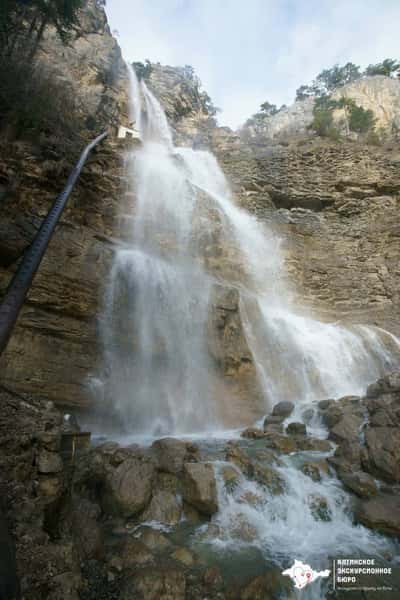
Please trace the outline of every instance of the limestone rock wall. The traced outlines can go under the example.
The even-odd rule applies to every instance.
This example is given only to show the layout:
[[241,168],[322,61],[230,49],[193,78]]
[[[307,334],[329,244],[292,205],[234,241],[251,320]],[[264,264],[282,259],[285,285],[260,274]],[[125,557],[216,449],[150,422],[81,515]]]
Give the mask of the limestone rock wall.
[[[375,128],[385,131],[386,135],[396,134],[400,128],[400,79],[378,75],[363,78],[339,88],[332,94],[332,98],[337,100],[343,97],[353,99],[360,106],[366,110],[372,110],[376,119]],[[313,119],[314,98],[310,97],[304,100],[295,102],[291,105],[282,109],[275,115],[267,116],[253,124],[243,126],[242,135],[245,139],[257,139],[261,142],[266,139],[289,139],[293,137],[306,134]],[[334,118],[339,128],[344,116],[344,111],[339,109],[334,111]],[[343,130],[343,134],[347,133]]]
[[[117,43],[111,36],[104,11],[94,0],[90,0],[80,16],[80,23],[68,46],[64,46],[52,31],[47,34],[42,47],[40,60],[49,62],[52,69],[68,86],[72,86],[82,111],[91,120],[85,135],[90,140],[106,128],[110,133],[110,139],[96,150],[85,167],[40,268],[9,345],[0,362],[0,377],[3,384],[15,390],[43,396],[63,405],[86,405],[92,398],[87,384],[91,374],[95,374],[102,356],[98,336],[104,287],[107,280],[112,253],[111,246],[103,240],[114,232],[121,197],[124,149],[114,143],[113,134],[118,123],[127,121],[128,80],[124,61]],[[71,169],[62,154],[54,152],[51,147],[19,142],[11,144],[2,140],[0,160],[1,205],[0,212],[0,292],[4,292],[19,259],[33,238],[43,218],[65,183]],[[75,147],[74,163],[83,148]]]

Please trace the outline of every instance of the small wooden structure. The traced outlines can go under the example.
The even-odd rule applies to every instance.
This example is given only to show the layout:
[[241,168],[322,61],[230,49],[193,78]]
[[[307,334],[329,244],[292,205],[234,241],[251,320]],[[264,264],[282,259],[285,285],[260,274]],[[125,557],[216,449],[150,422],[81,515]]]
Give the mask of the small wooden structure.
[[91,432],[66,432],[62,433],[61,440],[61,453],[66,460],[74,461],[75,455],[81,451],[86,450],[90,448],[91,436]]

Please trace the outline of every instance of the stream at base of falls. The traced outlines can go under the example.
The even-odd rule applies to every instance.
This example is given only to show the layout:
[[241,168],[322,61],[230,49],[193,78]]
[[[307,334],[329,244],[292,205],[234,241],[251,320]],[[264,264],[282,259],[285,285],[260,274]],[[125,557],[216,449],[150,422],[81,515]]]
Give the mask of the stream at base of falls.
[[[319,443],[329,435],[316,411],[317,402],[350,394],[361,396],[369,384],[399,365],[399,339],[377,327],[323,322],[294,305],[292,291],[287,283],[278,235],[236,205],[227,182],[213,154],[175,146],[166,117],[156,98],[132,72],[132,114],[144,143],[127,157],[128,178],[135,195],[135,205],[129,208],[125,237],[127,245],[116,250],[106,295],[102,326],[106,374],[97,381],[106,396],[113,399],[114,418],[122,433],[118,436],[110,425],[107,437],[123,445],[136,444],[146,449],[156,439],[171,437],[192,442],[200,448],[201,462],[212,465],[217,487],[218,510],[208,519],[197,522],[186,515],[174,526],[153,522],[147,525],[160,530],[171,542],[191,549],[203,566],[219,565],[228,586],[268,573],[274,583],[270,598],[333,599],[332,578],[320,578],[299,593],[281,572],[298,559],[318,570],[331,569],[334,557],[374,557],[391,565],[400,554],[396,542],[353,521],[354,497],[345,491],[326,458],[333,457],[334,445]],[[215,392],[222,378],[210,359],[208,348],[209,312],[213,287],[221,283],[229,285],[240,294],[240,315],[264,400],[259,415],[261,430],[263,416],[277,403],[288,400],[295,404],[293,415],[283,423],[302,422],[308,408],[315,416],[307,422],[307,435],[314,441],[286,452],[271,451],[264,439],[245,439],[239,434],[248,421],[229,424],[229,396],[221,408]],[[203,241],[217,236],[222,247],[228,248],[234,274],[228,282],[208,269]],[[315,464],[319,476],[312,477],[303,470],[305,462]],[[131,534],[140,537],[144,523],[134,525]]]

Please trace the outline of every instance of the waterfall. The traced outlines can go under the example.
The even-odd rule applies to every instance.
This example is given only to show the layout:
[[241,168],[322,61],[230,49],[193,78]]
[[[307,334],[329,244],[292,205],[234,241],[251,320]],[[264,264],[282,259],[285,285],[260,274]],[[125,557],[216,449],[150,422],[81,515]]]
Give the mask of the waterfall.
[[300,403],[348,394],[361,394],[366,385],[397,364],[398,340],[381,329],[359,325],[347,326],[337,323],[323,323],[294,305],[292,292],[287,284],[279,237],[254,217],[236,206],[227,182],[214,156],[210,152],[174,147],[166,115],[158,101],[143,82],[139,83],[131,70],[132,117],[143,138],[143,146],[133,151],[128,159],[130,184],[135,196],[128,234],[130,246],[116,251],[107,297],[104,324],[109,393],[127,431],[155,435],[190,433],[223,429],[229,401],[220,406],[217,397],[218,377],[210,361],[207,343],[210,302],[215,276],[207,267],[204,237],[217,235],[230,250],[237,277],[234,283],[240,291],[241,317],[265,397],[265,408],[285,399]]

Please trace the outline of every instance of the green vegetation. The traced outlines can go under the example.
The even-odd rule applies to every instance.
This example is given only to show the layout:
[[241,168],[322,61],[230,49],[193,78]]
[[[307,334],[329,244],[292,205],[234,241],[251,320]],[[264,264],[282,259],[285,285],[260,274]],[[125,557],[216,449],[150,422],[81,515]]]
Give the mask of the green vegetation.
[[303,85],[298,88],[296,92],[296,101],[303,100],[311,96],[321,97],[329,94],[338,88],[366,76],[377,75],[396,76],[400,76],[400,62],[396,60],[387,58],[381,63],[374,65],[370,65],[362,72],[359,67],[353,63],[349,62],[343,66],[335,65],[329,69],[324,69],[313,81],[310,85]]
[[134,69],[138,79],[140,80],[144,79],[145,81],[148,80],[151,74],[152,70],[152,66],[150,60],[146,59],[144,63],[138,61],[131,64]]
[[396,60],[387,58],[383,62],[369,65],[365,71],[365,75],[369,76],[376,75],[395,76],[400,77],[400,62]]
[[286,108],[284,104],[279,108],[274,104],[266,101],[260,105],[260,111],[254,114],[246,121],[245,126],[253,126],[257,127],[257,125],[262,123],[267,115],[267,117],[273,116],[277,114],[282,110]]
[[337,103],[325,96],[316,99],[313,109],[313,120],[310,126],[310,129],[314,130],[316,134],[322,137],[328,137],[332,139],[337,139],[340,137],[337,129],[335,128],[333,120],[333,110],[337,107]]
[[340,137],[338,129],[334,126],[333,113],[334,109],[343,109],[347,128],[347,134],[351,131],[356,133],[363,134],[372,133],[375,125],[375,118],[372,110],[367,110],[356,104],[352,98],[343,97],[338,100],[334,100],[327,96],[322,96],[316,99],[313,110],[313,120],[310,127],[313,130],[319,135],[323,137],[329,137],[336,140]]
[[194,68],[190,65],[186,65],[180,69],[183,78],[190,82],[191,86],[195,93],[198,97],[204,111],[211,117],[215,117],[220,110],[220,108],[216,107],[213,103],[211,98],[206,91],[202,90],[202,83],[200,79],[196,74]]

